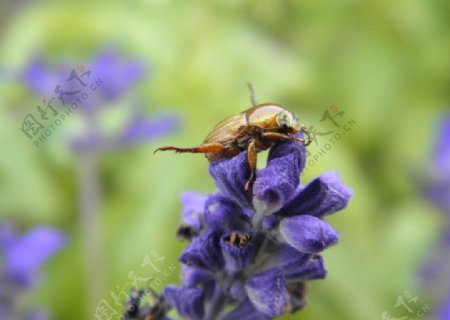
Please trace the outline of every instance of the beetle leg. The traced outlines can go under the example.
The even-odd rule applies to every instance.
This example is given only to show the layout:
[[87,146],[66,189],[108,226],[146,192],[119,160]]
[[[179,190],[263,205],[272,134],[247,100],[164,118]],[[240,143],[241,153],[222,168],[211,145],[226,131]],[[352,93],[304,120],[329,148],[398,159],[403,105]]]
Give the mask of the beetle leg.
[[288,141],[290,141],[298,138],[293,138],[287,135],[281,133],[273,132],[265,132],[261,134],[262,138],[267,140],[279,142]]
[[255,140],[251,140],[247,148],[247,160],[251,170],[251,173],[249,178],[245,185],[245,191],[248,192],[252,189],[256,176],[257,160],[257,153],[256,144]]
[[305,128],[307,127],[302,127],[301,132],[305,133],[307,135],[307,139],[306,141],[302,138],[292,137],[281,133],[271,132],[262,133],[262,137],[265,139],[272,141],[280,142],[287,141],[292,141],[290,140],[298,141],[304,143],[306,147],[307,146],[312,142],[313,138],[312,134]]
[[305,133],[307,135],[307,139],[306,143],[304,140],[305,146],[307,146],[313,141],[314,137],[312,133],[304,126],[302,124],[301,131],[301,132]]
[[159,151],[174,151],[177,153],[198,153],[215,154],[223,152],[225,148],[222,144],[218,143],[208,143],[199,146],[187,148],[180,148],[172,146],[167,146],[158,148],[153,152],[155,153]]

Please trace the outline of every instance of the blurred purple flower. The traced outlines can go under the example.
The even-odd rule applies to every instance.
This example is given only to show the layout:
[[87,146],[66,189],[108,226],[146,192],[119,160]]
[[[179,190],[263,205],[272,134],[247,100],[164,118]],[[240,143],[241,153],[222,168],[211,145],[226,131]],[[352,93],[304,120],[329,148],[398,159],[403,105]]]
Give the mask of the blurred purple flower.
[[434,205],[438,207],[444,214],[444,223],[439,242],[430,252],[420,272],[420,280],[423,287],[428,290],[433,292],[436,297],[443,296],[447,297],[436,315],[436,319],[445,320],[450,319],[450,301],[448,297],[450,293],[450,273],[448,267],[448,262],[450,258],[450,114],[440,117],[435,145],[429,168],[427,168],[427,174],[423,175],[419,184],[425,197]]
[[69,70],[66,70],[66,72],[63,76],[56,72],[51,70],[46,64],[42,57],[38,57],[27,66],[24,71],[22,77],[24,81],[27,85],[35,94],[46,97],[53,96],[54,92],[55,86],[65,81],[69,74]]
[[439,129],[433,157],[432,160],[432,165],[429,176],[425,178],[423,189],[425,194],[431,202],[440,208],[450,216],[450,115],[443,117],[440,121]]
[[152,118],[148,119],[141,117],[137,117],[133,119],[126,125],[124,129],[116,133],[109,134],[101,132],[98,130],[89,131],[71,140],[71,148],[76,151],[83,151],[94,150],[98,152],[104,152],[134,146],[148,141],[152,141],[158,138],[173,132],[177,130],[181,125],[181,121],[179,116],[175,114],[168,114],[170,115],[161,116],[157,118]]
[[28,287],[36,283],[38,279],[40,268],[55,254],[62,249],[65,243],[65,237],[60,231],[47,227],[35,227],[20,237],[13,228],[9,222],[0,224],[0,250],[3,256],[3,270],[4,274],[10,281],[19,286]]
[[180,127],[180,118],[174,115],[168,115],[155,118],[149,119],[138,117],[132,120],[126,128],[124,132],[121,133],[118,139],[120,143],[127,145],[137,143],[148,140],[152,140],[170,133],[176,130]]
[[450,318],[450,296],[448,296],[445,301],[442,305],[438,311],[436,316],[436,320],[449,320]]
[[[0,222],[0,265],[0,319],[9,319],[14,312],[14,308],[18,305],[14,302],[19,299],[19,295],[36,285],[40,277],[40,269],[50,258],[63,248],[66,241],[65,237],[60,231],[47,227],[36,227],[30,230],[25,235],[19,235],[13,224],[10,221]],[[29,314],[29,319],[49,319],[48,314],[43,310],[34,310]]]
[[[180,127],[181,118],[175,114],[168,114],[155,118],[149,118],[142,106],[132,102],[125,107],[129,109],[127,114],[131,116],[123,128],[112,132],[103,132],[101,123],[103,113],[107,107],[123,97],[147,75],[148,71],[144,63],[138,60],[125,58],[119,50],[109,49],[101,52],[93,58],[91,62],[84,65],[66,65],[53,68],[41,58],[37,58],[26,67],[22,75],[23,80],[34,93],[39,95],[48,102],[51,98],[55,99],[51,106],[61,108],[62,112],[70,106],[75,110],[81,110],[80,115],[84,117],[85,129],[79,136],[73,138],[70,144],[75,151],[84,151],[88,150],[107,151],[138,144],[146,141],[150,141],[174,131]],[[85,93],[86,99],[80,98]]]
[[101,53],[95,58],[90,67],[95,77],[102,81],[99,92],[105,101],[112,101],[117,99],[128,91],[135,84],[145,76],[147,72],[146,68],[140,61],[124,59],[117,50],[109,50]]
[[438,136],[437,142],[435,147],[434,156],[434,164],[437,170],[441,171],[448,177],[450,177],[450,115],[445,115],[440,121]]
[[[87,85],[84,80],[78,81],[75,79],[69,80],[73,70],[81,79],[83,75],[87,78],[100,81],[94,92],[85,102],[79,105],[81,110],[87,112],[92,112],[96,109],[108,106],[108,103],[119,99],[141,80],[142,80],[147,73],[146,67],[140,61],[125,59],[118,50],[113,49],[109,49],[99,53],[89,64],[76,66],[66,64],[53,68],[41,57],[34,60],[25,68],[22,77],[25,82],[34,93],[45,98],[49,98],[56,95],[58,85],[68,92],[80,90],[85,90]],[[70,94],[68,100],[64,101],[68,104],[75,102],[78,95],[73,95],[71,100]]]
[[28,286],[34,284],[37,278],[41,266],[46,262],[57,252],[64,246],[65,238],[62,233],[53,229],[45,227],[36,227],[10,244],[3,248],[5,264],[5,271],[8,277],[16,283],[24,286]]
[[191,319],[207,320],[212,319],[226,320],[233,319],[263,320],[275,318],[286,312],[294,312],[305,306],[307,281],[324,278],[326,274],[322,258],[318,253],[338,242],[338,234],[323,218],[346,207],[353,192],[342,183],[336,172],[324,174],[305,186],[299,184],[299,177],[305,165],[306,152],[302,144],[293,141],[280,144],[270,149],[267,166],[257,172],[252,195],[245,192],[244,187],[250,173],[245,151],[233,158],[210,163],[210,172],[218,188],[218,193],[207,196],[190,192],[183,195],[182,229],[191,241],[179,258],[183,265],[183,286],[167,286],[162,295],[181,316]]

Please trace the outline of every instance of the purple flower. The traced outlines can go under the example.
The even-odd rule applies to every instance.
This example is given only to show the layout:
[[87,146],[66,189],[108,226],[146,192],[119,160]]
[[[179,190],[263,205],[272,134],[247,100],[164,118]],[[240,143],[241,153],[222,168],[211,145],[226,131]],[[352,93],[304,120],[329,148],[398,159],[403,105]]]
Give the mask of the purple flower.
[[289,299],[289,296],[286,285],[286,279],[281,269],[272,269],[265,272],[253,276],[248,279],[246,283],[246,291],[250,301],[251,301],[256,309],[262,313],[271,317],[275,317],[280,315],[284,312]]
[[266,320],[271,319],[266,314],[262,313],[256,309],[254,305],[250,300],[246,300],[235,308],[235,309],[227,314],[223,317],[223,320],[233,320],[237,319],[242,320]]
[[[46,227],[35,227],[25,234],[21,236],[13,233],[9,230],[7,236],[10,239],[2,244],[0,248],[4,257],[4,271],[7,278],[18,285],[23,286],[29,286],[35,283],[39,274],[39,270],[43,264],[49,260],[54,254],[61,250],[65,243],[65,238],[62,233],[54,229]],[[1,231],[5,231],[4,226]]]
[[159,137],[170,133],[176,130],[180,127],[180,120],[178,116],[173,114],[171,115],[167,115],[156,118],[151,118],[147,119],[144,117],[137,117],[131,120],[123,132],[121,132],[117,139],[118,139],[117,144],[128,145],[135,144],[140,142],[145,141],[153,140]]
[[183,230],[189,227],[196,232],[190,232],[191,237],[183,237],[191,240],[179,259],[183,264],[183,287],[169,287],[163,294],[181,315],[191,319],[246,319],[253,320],[274,318],[286,312],[294,312],[304,307],[307,282],[316,279],[323,279],[326,275],[323,259],[318,253],[337,243],[339,235],[323,218],[346,207],[353,192],[342,183],[336,172],[325,173],[305,186],[300,184],[299,177],[304,167],[306,154],[304,146],[300,143],[292,141],[278,144],[270,150],[266,168],[257,171],[252,195],[244,191],[245,184],[250,175],[245,151],[230,159],[224,159],[211,163],[210,171],[219,191],[208,196],[188,192],[183,195]]
[[211,271],[213,272],[221,270],[224,264],[224,261],[222,253],[220,249],[220,238],[218,233],[213,232],[209,232],[199,236],[195,238],[189,246],[188,246],[180,257],[180,261],[185,264],[189,266],[198,268],[202,270]]
[[185,287],[169,286],[164,289],[163,295],[177,311],[181,316],[186,317],[193,320],[199,320],[203,319],[204,313],[204,298],[205,300],[204,292],[196,288],[190,287]]
[[443,212],[444,221],[442,231],[439,242],[426,259],[426,261],[422,267],[420,276],[423,287],[432,292],[437,296],[445,295],[446,297],[442,305],[437,307],[438,311],[435,315],[436,319],[450,319],[450,301],[448,297],[450,296],[450,274],[447,264],[450,254],[450,113],[440,118],[438,127],[436,140],[433,153],[427,173],[419,183],[423,193],[429,201]]
[[195,192],[191,192],[187,191],[182,194],[181,198],[183,205],[182,218],[182,222],[187,225],[188,225],[197,230],[200,231],[202,226],[203,216],[205,205],[206,200],[207,201],[208,197],[207,195],[199,194]]
[[[42,57],[39,57],[27,65],[22,75],[23,80],[34,93],[38,95],[46,97],[54,94],[53,90],[58,83],[66,80],[60,75],[49,68],[46,63]],[[67,69],[66,77],[70,73]]]
[[432,159],[432,165],[429,170],[430,172],[429,176],[425,178],[423,189],[425,194],[429,200],[440,208],[445,212],[450,215],[450,114],[441,120],[438,133],[437,142],[435,146],[434,155]]
[[434,156],[434,164],[436,167],[436,169],[444,173],[447,177],[450,176],[450,115],[446,115],[440,120],[438,136],[437,142],[435,147]]
[[267,167],[257,171],[252,194],[244,190],[250,174],[246,151],[230,159],[221,159],[210,164],[209,171],[219,191],[210,195],[205,195],[189,192],[183,194],[182,224],[178,231],[179,238],[190,241],[179,258],[183,266],[183,286],[167,286],[162,295],[181,316],[188,319],[209,320],[268,320],[289,312],[294,312],[306,306],[306,285],[312,280],[325,278],[327,272],[320,252],[337,243],[339,235],[323,218],[346,207],[352,195],[352,191],[342,183],[336,171],[323,174],[305,186],[300,184],[300,176],[306,161],[306,152],[303,144],[295,141],[277,144],[269,152]]
[[134,101],[122,105],[127,109],[129,119],[124,121],[124,125],[112,132],[106,131],[102,125],[102,119],[108,108],[132,90],[148,74],[147,69],[143,62],[135,59],[125,58],[119,50],[109,49],[101,52],[84,65],[76,63],[72,65],[67,64],[51,67],[44,59],[40,58],[32,62],[25,68],[22,77],[32,92],[40,96],[45,102],[37,101],[44,108],[50,100],[56,115],[76,113],[83,117],[85,123],[83,132],[71,138],[70,146],[77,152],[89,150],[98,152],[113,150],[152,140],[174,131],[180,127],[181,119],[177,114],[168,114],[153,118],[148,117],[142,103],[138,104]]
[[[147,69],[143,63],[137,60],[133,60],[125,59],[119,50],[110,48],[99,53],[92,61],[82,65],[77,63],[73,64],[64,63],[51,67],[47,61],[40,57],[30,63],[23,72],[22,77],[25,82],[34,93],[44,98],[49,98],[55,96],[59,99],[59,92],[64,91],[63,97],[64,101],[58,102],[69,105],[77,101],[82,111],[91,112],[98,108],[108,106],[108,103],[117,100],[127,92],[142,79],[147,73]],[[89,99],[85,99],[83,103],[79,103],[77,99],[80,95],[72,93],[78,91],[86,91],[90,90],[89,85],[96,82],[95,90]]]
[[82,134],[72,139],[71,144],[72,149],[76,151],[88,151],[105,152],[133,146],[143,143],[152,141],[177,130],[181,126],[179,116],[174,113],[154,119],[146,117],[136,117],[126,124],[125,128],[117,132],[107,133],[96,129],[91,131],[95,126]]
[[117,50],[110,49],[100,53],[97,57],[95,57],[89,68],[90,68],[95,76],[103,82],[100,88],[101,97],[106,101],[111,101],[116,100],[125,93],[130,90],[131,87],[144,77],[147,72],[146,68],[142,62],[135,60],[129,60],[124,58]]
[[438,320],[446,320],[450,319],[450,296],[448,297],[447,297],[445,301],[440,308],[437,313],[436,318]]
[[336,244],[338,240],[338,233],[326,222],[313,216],[307,215],[301,215],[286,218],[281,220],[279,229],[283,238],[293,247],[301,252],[310,253],[317,253],[332,245]]
[[[13,224],[8,221],[0,223],[0,258],[0,318],[5,319],[9,319],[14,312],[14,308],[18,305],[14,302],[20,299],[20,295],[29,290],[37,283],[40,277],[40,270],[43,265],[65,245],[65,237],[60,231],[47,227],[35,227],[23,235],[19,235]],[[49,317],[44,310],[35,310],[29,315],[29,319],[48,319]]]

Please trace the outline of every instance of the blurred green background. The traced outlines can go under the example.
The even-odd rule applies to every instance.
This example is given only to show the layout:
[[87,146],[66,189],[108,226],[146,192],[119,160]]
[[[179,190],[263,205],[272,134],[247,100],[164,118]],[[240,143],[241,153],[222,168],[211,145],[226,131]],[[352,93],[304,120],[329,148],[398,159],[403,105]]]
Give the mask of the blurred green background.
[[[0,3],[0,153],[0,217],[10,217],[25,228],[37,224],[48,224],[67,231],[70,239],[68,246],[45,267],[45,282],[28,298],[30,303],[47,307],[56,319],[94,319],[95,307],[102,299],[119,312],[111,294],[128,288],[130,271],[142,277],[158,276],[162,285],[180,282],[177,258],[185,244],[174,239],[181,207],[180,193],[185,190],[212,193],[214,185],[208,174],[208,162],[200,155],[152,154],[155,147],[167,144],[188,146],[200,143],[215,123],[250,106],[247,82],[254,84],[258,101],[278,102],[297,114],[303,123],[315,127],[320,134],[310,148],[311,158],[325,148],[333,132],[343,136],[308,167],[303,183],[328,170],[338,170],[344,182],[353,188],[355,195],[348,209],[328,219],[341,233],[340,244],[324,253],[328,278],[311,284],[306,309],[282,319],[379,319],[384,311],[399,319],[409,313],[393,306],[405,290],[419,297],[418,306],[426,304],[433,308],[435,302],[417,286],[417,273],[429,250],[437,240],[443,217],[421,199],[414,184],[414,173],[428,162],[436,117],[450,104],[450,9],[447,1],[353,1],[185,1],[69,1],[15,2],[11,0]],[[19,129],[24,116],[41,101],[26,88],[18,75],[38,54],[56,63],[66,61],[83,64],[106,46],[119,47],[127,58],[143,61],[152,71],[130,94],[144,103],[151,115],[169,110],[180,112],[184,126],[175,133],[139,146],[105,154],[100,158],[100,179],[103,193],[98,234],[103,240],[101,273],[86,275],[86,235],[78,214],[77,159],[68,147],[66,136],[78,125],[76,117],[67,121],[38,149]],[[321,119],[327,110],[345,112],[338,120],[341,127]],[[124,115],[112,112],[107,121],[114,124]],[[90,294],[95,278],[102,278],[94,294]],[[153,268],[148,257],[160,257]],[[118,103],[127,105],[131,98],[126,97]]]

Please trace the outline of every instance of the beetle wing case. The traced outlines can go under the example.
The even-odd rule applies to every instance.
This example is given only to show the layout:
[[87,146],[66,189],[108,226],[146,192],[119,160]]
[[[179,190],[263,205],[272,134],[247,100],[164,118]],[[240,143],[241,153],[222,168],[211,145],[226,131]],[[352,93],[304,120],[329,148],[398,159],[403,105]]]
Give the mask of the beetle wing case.
[[204,143],[219,143],[225,145],[232,143],[244,128],[248,127],[247,119],[245,113],[239,113],[239,114],[232,116],[228,118],[216,125],[209,135],[205,138]]

